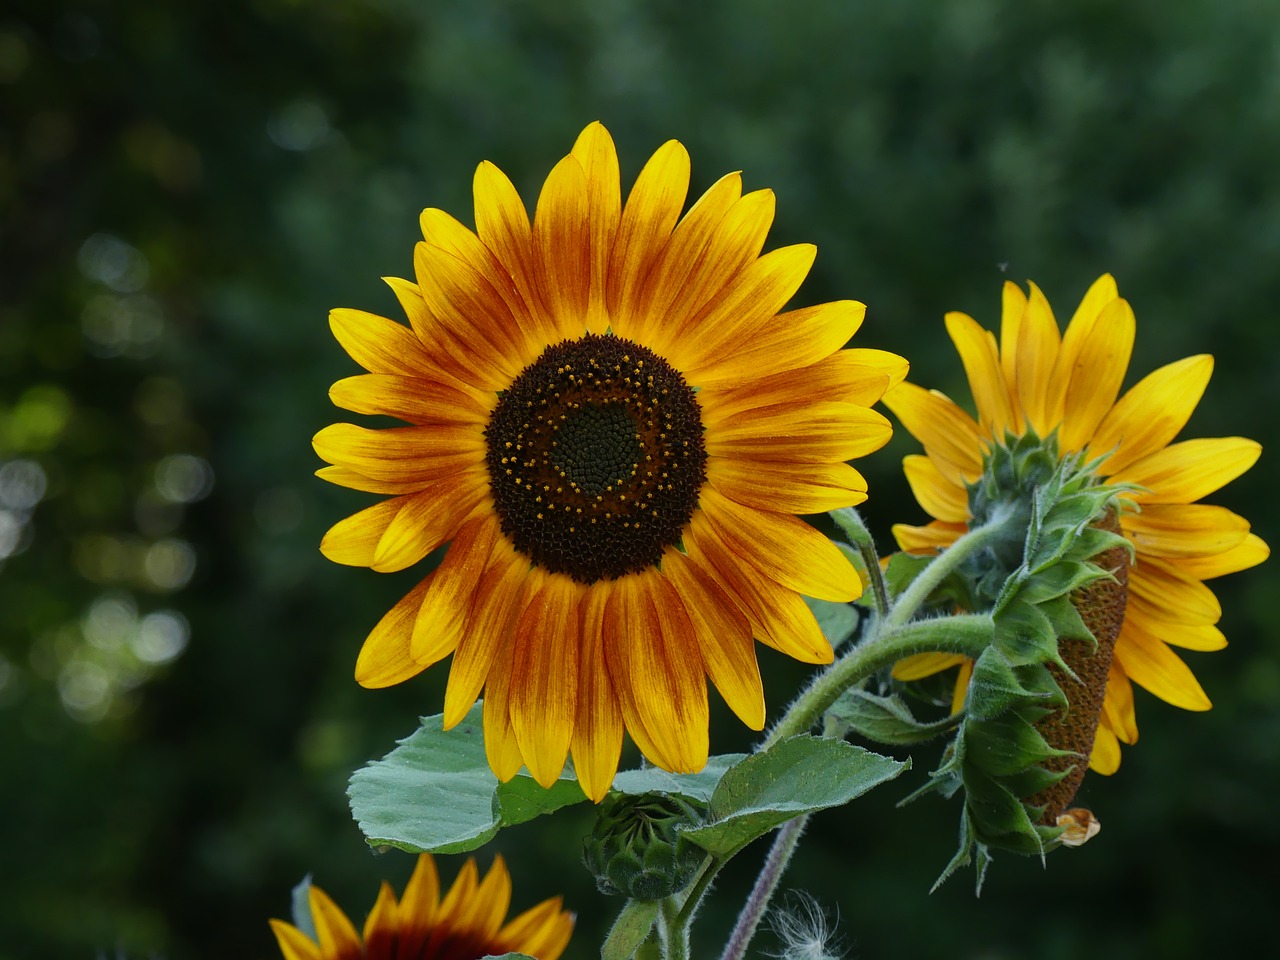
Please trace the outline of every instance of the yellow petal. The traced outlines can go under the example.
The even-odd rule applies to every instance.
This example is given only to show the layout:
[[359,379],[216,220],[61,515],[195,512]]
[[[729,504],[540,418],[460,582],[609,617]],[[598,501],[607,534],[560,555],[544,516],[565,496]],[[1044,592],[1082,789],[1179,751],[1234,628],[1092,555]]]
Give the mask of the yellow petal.
[[1249,568],[1262,562],[1269,557],[1269,546],[1255,534],[1250,533],[1240,545],[1223,553],[1212,556],[1180,559],[1178,566],[1186,574],[1202,580],[1210,579]]
[[750,409],[798,401],[830,401],[851,403],[862,406],[871,406],[882,397],[890,381],[889,376],[880,369],[856,363],[853,351],[840,350],[805,368],[753,379],[740,385],[724,383],[700,389],[697,397],[704,425],[709,427],[731,416]]
[[1098,426],[1115,402],[1129,364],[1136,328],[1133,312],[1127,301],[1117,298],[1103,309],[1089,336],[1083,342],[1072,367],[1066,393],[1060,438],[1062,450],[1080,450],[1090,443]]
[[1095,333],[1103,308],[1119,297],[1113,277],[1105,274],[1092,284],[1069,323],[1061,343],[1057,359],[1046,389],[1046,403],[1052,422],[1060,421],[1065,415],[1068,389],[1077,367],[1083,346]]
[[1109,672],[1104,698],[1104,711],[1109,727],[1122,742],[1129,744],[1135,744],[1138,738],[1132,684],[1123,670],[1113,659]]
[[1130,568],[1128,586],[1130,600],[1145,605],[1146,610],[1157,611],[1160,618],[1200,624],[1217,622],[1221,615],[1221,607],[1211,590],[1200,581],[1186,574],[1175,564],[1150,557],[1141,557],[1138,563]]
[[345,914],[323,890],[312,885],[309,889],[309,901],[321,954],[326,957],[360,957],[363,952],[357,932]]
[[581,632],[579,611],[584,588],[564,575],[554,574],[546,577],[539,591],[520,614],[515,631],[510,692],[512,728],[524,760],[535,780],[546,789],[552,786],[562,773],[570,745],[577,708]]
[[796,592],[765,576],[730,550],[702,511],[696,511],[684,538],[689,557],[704,571],[709,574],[746,615],[757,639],[802,662],[819,664],[830,663],[834,655],[809,607]]
[[[510,708],[510,691],[512,671],[512,657],[508,655],[495,659],[487,678],[483,706],[484,744],[487,759],[494,774],[502,783],[511,780],[521,768],[524,762],[511,725]],[[519,602],[523,605],[531,592],[528,582]],[[530,582],[541,583],[540,576],[531,576]]]
[[336,485],[365,492],[384,494],[404,494],[418,491],[428,484],[430,480],[391,481],[368,478],[347,467],[330,465],[316,471],[316,476]]
[[605,127],[597,121],[587,126],[579,136],[570,152],[580,163],[586,175],[590,240],[590,264],[588,301],[586,326],[593,333],[602,334],[610,323],[606,303],[606,285],[611,256],[621,217],[621,194],[618,158],[613,141]]
[[748,619],[714,579],[679,550],[668,548],[664,553],[661,570],[669,580],[690,618],[707,674],[731,710],[752,730],[763,730],[766,709],[762,682]]
[[660,572],[654,570],[616,580],[610,599],[605,642],[608,665],[626,725],[645,757],[665,770],[689,773],[703,769],[708,755],[708,712],[706,677],[693,627],[677,594]]
[[671,140],[658,149],[645,165],[632,188],[622,213],[608,273],[607,306],[611,315],[615,317],[619,335],[645,342],[644,314],[637,316],[634,307],[639,291],[670,237],[687,197],[690,172],[689,154],[678,141]]
[[951,523],[965,523],[969,520],[968,497],[966,489],[948,480],[930,457],[909,454],[903,461],[904,474],[918,503],[934,518]]
[[571,748],[575,773],[584,793],[594,802],[599,802],[608,792],[618,768],[623,738],[623,717],[608,669],[605,636],[606,607],[612,588],[611,581],[600,581],[588,588],[582,606],[582,639],[579,681],[578,709],[574,725]]
[[494,949],[521,953],[544,960],[558,960],[567,945],[573,930],[574,918],[572,914],[563,911],[561,897],[547,900],[517,916],[504,926],[497,936]]
[[410,652],[412,631],[428,587],[429,577],[418,584],[385,614],[365,640],[357,660],[354,677],[360,685],[371,689],[387,687],[404,681],[420,673],[424,667],[411,658]]
[[691,383],[702,386],[729,381],[735,383],[811,365],[827,357],[845,345],[860,326],[865,316],[865,305],[856,301],[835,301],[778,314],[776,320],[753,332],[749,340],[737,343],[718,358],[709,358],[708,365],[694,374],[684,371]]
[[1144,488],[1134,496],[1141,503],[1191,503],[1215,491],[1248,470],[1258,459],[1262,447],[1255,441],[1238,437],[1194,439],[1173,444],[1134,463],[1113,475],[1113,482],[1132,483]]
[[489,516],[469,520],[458,531],[432,578],[416,619],[411,638],[410,655],[424,668],[448,656],[456,647],[464,631],[468,629],[467,614],[477,584],[492,553],[496,524]]
[[966,314],[953,312],[945,316],[946,328],[961,358],[978,412],[979,423],[984,435],[1003,438],[1005,431],[1014,429],[1016,425],[1010,393],[1000,366],[998,350],[994,336]]
[[825,536],[796,517],[748,508],[722,496],[713,489],[704,489],[701,494],[701,508],[728,548],[743,558],[743,563],[753,563],[767,576],[784,586],[811,597],[838,602],[852,601],[862,594],[862,584],[857,573],[842,552]]
[[496,659],[504,655],[513,639],[515,616],[529,565],[528,560],[513,549],[505,536],[498,533],[494,538],[494,548],[478,581],[467,618],[469,626],[458,643],[450,668],[443,709],[443,729],[448,730],[464,719],[480,692]]
[[318,455],[327,462],[346,467],[373,480],[397,483],[426,482],[484,463],[486,451],[483,431],[476,426],[435,425],[374,429],[339,422],[324,428],[313,437],[313,447]]
[[707,431],[705,443],[707,455],[745,460],[751,462],[759,459],[798,462],[838,462],[866,455],[880,448],[890,439],[892,428],[888,421],[876,411],[852,404],[829,402],[793,402],[745,411],[723,421]]
[[712,456],[707,459],[707,479],[718,492],[740,504],[758,509],[798,514],[817,514],[863,502],[866,498],[867,482],[855,469],[844,463],[795,463],[740,459]]
[[488,494],[488,477],[481,468],[438,480],[429,490],[408,497],[379,539],[369,566],[379,572],[395,572],[415,564],[442,543],[448,540]]
[[440,925],[453,930],[465,929],[461,923],[455,923],[454,919],[464,912],[476,898],[478,885],[478,869],[474,858],[469,857],[464,863],[457,876],[442,900],[439,911]]
[[909,371],[909,362],[904,358],[891,352],[869,348],[850,348],[842,352],[849,356],[852,362],[879,370],[888,376],[890,381],[887,389],[892,389],[905,379]]
[[883,402],[924,447],[925,451],[948,480],[959,487],[978,478],[982,468],[982,433],[977,423],[951,400],[939,392],[926,390],[909,382],[904,382],[886,394]]
[[893,679],[901,681],[912,681],[922,679],[963,663],[969,659],[962,654],[931,652],[909,656],[895,663],[892,669]]
[[1124,470],[1131,464],[1164,448],[1186,424],[1204,392],[1213,369],[1213,357],[1206,355],[1198,355],[1169,364],[1151,373],[1126,392],[1098,425],[1088,445],[1092,456],[1110,455],[1101,467],[1104,474],[1113,474]]
[[366,374],[338,380],[330,389],[329,396],[334,404],[357,413],[392,416],[413,424],[442,423],[477,423],[483,426],[496,403],[496,395],[449,384],[437,379],[431,380],[381,374]]
[[477,235],[501,264],[524,305],[524,312],[529,318],[533,328],[532,333],[545,343],[557,342],[581,330],[581,324],[561,326],[558,319],[551,314],[539,289],[540,270],[535,265],[532,227],[525,207],[510,180],[494,165],[487,161],[479,164],[473,181]]
[[439,906],[440,886],[438,873],[431,854],[419,854],[414,870],[401,898],[398,908],[398,920],[402,931],[426,931],[432,927]]
[[897,543],[903,551],[915,554],[924,554],[933,553],[951,545],[961,535],[967,531],[967,525],[948,523],[935,520],[922,527],[902,524],[894,525],[891,529]]
[[371,373],[417,376],[436,367],[437,363],[410,329],[391,320],[363,311],[337,307],[330,312],[330,324],[332,332],[340,344],[355,361]]
[[474,894],[461,903],[458,910],[452,914],[455,928],[470,931],[479,941],[490,943],[501,927],[510,906],[512,884],[505,862],[501,855],[497,854],[487,874],[476,889]]
[[1090,770],[1103,775],[1112,775],[1118,770],[1121,758],[1119,744],[1116,736],[1104,721],[1099,723],[1089,763]]
[[1023,417],[1017,394],[1017,347],[1021,333],[1022,320],[1028,305],[1027,297],[1015,283],[1006,280],[1002,289],[1002,312],[1000,342],[1001,363],[1005,381],[1010,390],[1010,394],[1016,420],[1015,432],[1021,434]]
[[1248,521],[1223,507],[1200,504],[1147,504],[1139,511],[1126,511],[1121,518],[1122,528],[1140,555],[1180,559],[1187,557],[1200,557],[1223,553],[1243,544],[1250,530]]
[[335,563],[353,566],[371,566],[380,539],[402,508],[419,496],[415,494],[387,499],[362,510],[334,524],[321,539],[320,550],[325,557]]
[[366,919],[362,934],[364,949],[364,956],[391,956],[396,944],[398,931],[396,898],[390,885],[385,881],[381,884],[379,894],[372,909]]
[[966,657],[960,665],[954,686],[951,707],[951,715],[956,714],[963,710],[967,699],[967,695],[974,668],[974,661]]
[[1019,405],[1029,423],[1041,436],[1045,436],[1059,424],[1057,420],[1050,421],[1046,392],[1050,376],[1057,360],[1060,338],[1059,330],[1049,305],[1043,294],[1034,283],[1029,283],[1030,293],[1018,333],[1016,368],[1016,380],[1011,384],[1018,399]]
[[270,919],[269,924],[276,938],[284,960],[322,960],[319,947],[298,929],[280,920]]
[[700,311],[681,328],[672,325],[670,334],[654,341],[659,353],[670,358],[695,383],[701,382],[698,375],[739,342],[749,342],[757,331],[775,323],[777,314],[794,295],[809,272],[816,254],[816,247],[810,244],[799,244],[777,249],[736,270],[706,311]]
[[535,261],[541,293],[560,329],[586,330],[592,267],[591,230],[587,177],[580,162],[571,154],[555,166],[544,183],[536,208],[533,226]]
[[1174,706],[1193,711],[1203,711],[1211,708],[1211,703],[1189,668],[1163,642],[1140,629],[1136,629],[1126,623],[1115,649],[1115,657],[1127,676],[1134,682]]

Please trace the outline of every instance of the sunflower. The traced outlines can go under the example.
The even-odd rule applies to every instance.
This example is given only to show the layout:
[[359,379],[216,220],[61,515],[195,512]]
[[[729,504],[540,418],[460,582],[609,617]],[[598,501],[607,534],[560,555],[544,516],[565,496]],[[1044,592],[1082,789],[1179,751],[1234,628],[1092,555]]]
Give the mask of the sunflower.
[[358,413],[391,415],[411,425],[382,430],[336,423],[314,437],[327,481],[389,497],[333,526],[320,547],[330,560],[386,572],[407,568],[447,542],[443,561],[375,626],[359,654],[355,678],[368,688],[396,684],[452,654],[443,712],[446,729],[460,722],[483,689],[485,748],[494,774],[507,781],[524,765],[544,787],[558,779],[570,752],[582,790],[598,801],[616,773],[625,728],[647,758],[670,772],[699,771],[708,757],[708,676],[733,711],[752,729],[762,729],[766,711],[753,637],[805,663],[827,663],[834,655],[802,597],[848,601],[862,590],[854,569],[827,538],[795,516],[861,503],[867,494],[864,478],[845,462],[883,446],[892,428],[870,405],[907,372],[905,360],[877,350],[841,350],[863,320],[864,305],[846,300],[780,312],[810,270],[816,248],[803,243],[760,254],[775,208],[771,190],[742,193],[739,173],[723,176],[682,216],[691,170],[684,146],[670,140],[647,162],[623,205],[616,148],[604,127],[593,122],[545,180],[532,221],[509,179],[488,161],[474,175],[475,233],[439,209],[424,210],[414,261],[417,282],[389,279],[410,326],[352,309],[331,312],[336,338],[368,373],[336,382],[329,395],[337,405]]
[[440,900],[440,881],[431,855],[422,854],[399,902],[385,881],[360,936],[346,915],[321,888],[309,888],[309,905],[318,943],[290,924],[277,920],[269,921],[285,960],[473,960],[515,951],[542,960],[557,960],[569,940],[574,922],[573,914],[563,911],[560,897],[548,899],[504,924],[511,896],[511,881],[503,859],[498,855],[486,876],[480,880],[474,859],[468,859],[444,899]]
[[[1101,676],[1105,687],[1090,759],[1091,770],[1109,775],[1119,768],[1121,743],[1136,743],[1134,682],[1168,703],[1189,710],[1208,710],[1211,703],[1191,671],[1171,647],[1202,651],[1221,650],[1227,642],[1216,625],[1222,609],[1203,581],[1255,565],[1270,552],[1245,519],[1224,508],[1197,502],[1249,469],[1260,454],[1260,444],[1244,438],[1195,439],[1172,443],[1196,407],[1212,373],[1212,356],[1197,355],[1157,369],[1117,399],[1128,365],[1135,333],[1134,314],[1109,274],[1092,284],[1063,335],[1044,296],[1033,283],[1028,297],[1012,282],[1004,285],[1000,342],[965,313],[948,313],[945,323],[962,361],[977,408],[977,421],[945,395],[907,383],[896,386],[883,400],[926,452],[904,458],[904,471],[919,504],[935,519],[925,526],[895,525],[894,534],[903,551],[926,554],[944,548],[964,533],[971,518],[969,488],[982,475],[987,454],[1007,436],[1054,438],[1060,454],[1102,458],[1096,474],[1109,485],[1133,484],[1119,495],[1130,503],[1118,516],[1120,531],[1134,548],[1122,601],[1123,615],[1109,668]],[[893,673],[900,679],[915,679],[960,664],[954,707],[962,707],[972,662],[955,655],[925,654],[899,662]]]

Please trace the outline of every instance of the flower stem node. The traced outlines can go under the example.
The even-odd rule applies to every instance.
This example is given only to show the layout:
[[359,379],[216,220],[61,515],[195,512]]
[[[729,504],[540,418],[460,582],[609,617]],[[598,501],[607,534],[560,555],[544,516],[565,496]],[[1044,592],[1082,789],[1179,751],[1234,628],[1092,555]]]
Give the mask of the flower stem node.
[[595,877],[599,890],[606,895],[620,895],[636,900],[660,900],[684,890],[693,879],[702,863],[706,853],[681,836],[681,830],[701,826],[705,821],[705,808],[681,796],[655,792],[636,795],[613,794],[599,806],[593,831],[584,842],[584,864]]

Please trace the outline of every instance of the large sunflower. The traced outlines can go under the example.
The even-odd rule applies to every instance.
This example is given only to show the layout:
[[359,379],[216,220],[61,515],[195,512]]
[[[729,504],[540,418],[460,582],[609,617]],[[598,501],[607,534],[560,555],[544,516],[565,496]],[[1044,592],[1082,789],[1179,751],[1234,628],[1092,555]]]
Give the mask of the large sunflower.
[[560,897],[548,899],[504,924],[511,897],[511,881],[503,859],[498,855],[486,876],[480,880],[474,859],[468,859],[442,901],[438,874],[431,855],[422,854],[399,902],[385,881],[360,935],[345,914],[324,891],[313,885],[309,891],[309,904],[317,942],[292,925],[278,920],[269,921],[285,960],[471,960],[516,951],[541,960],[557,960],[567,945],[574,925],[574,915],[563,910]]
[[448,542],[442,563],[388,613],[365,640],[355,678],[368,688],[392,685],[453,654],[444,705],[445,728],[458,723],[484,689],[485,746],[492,769],[505,781],[524,764],[544,786],[559,777],[569,751],[585,793],[597,800],[608,790],[619,761],[624,725],[647,758],[671,772],[700,770],[708,755],[707,676],[745,724],[760,730],[766,711],[752,637],[804,662],[829,663],[831,650],[802,596],[847,601],[861,592],[857,573],[827,538],[795,517],[864,501],[866,482],[846,461],[882,447],[891,433],[888,421],[868,407],[907,372],[902,358],[875,350],[840,350],[862,322],[864,305],[843,300],[781,313],[814,262],[815,247],[801,244],[760,254],[775,208],[771,190],[742,194],[739,174],[723,176],[681,217],[689,182],[689,155],[670,140],[647,162],[623,206],[615,147],[604,127],[589,125],[543,185],[532,222],[508,178],[488,162],[474,175],[475,233],[439,209],[424,210],[415,258],[416,282],[389,279],[411,326],[352,309],[333,310],[330,323],[340,343],[370,373],[337,382],[329,394],[336,404],[358,413],[391,415],[413,425],[377,430],[341,423],[320,431],[314,442],[330,482],[391,497],[333,526],[321,545],[330,560],[385,571],[402,570]]
[[[1264,560],[1270,551],[1245,519],[1224,508],[1196,502],[1246,471],[1258,459],[1260,445],[1245,438],[1197,439],[1171,443],[1189,419],[1208,382],[1214,363],[1209,355],[1194,356],[1157,369],[1116,400],[1128,367],[1135,331],[1134,314],[1110,275],[1104,275],[1091,286],[1062,336],[1046,298],[1032,283],[1028,297],[1013,283],[1005,283],[1000,341],[964,313],[948,313],[945,324],[962,360],[977,409],[977,421],[943,394],[903,382],[883,399],[907,430],[924,445],[925,455],[906,456],[903,469],[919,504],[935,519],[925,526],[895,525],[894,534],[902,550],[923,554],[946,547],[965,531],[970,518],[968,488],[982,473],[985,453],[1008,434],[1055,436],[1062,456],[1080,451],[1087,458],[1103,458],[1097,473],[1109,483],[1136,486],[1122,495],[1133,503],[1119,514],[1120,529],[1133,548],[1122,623],[1115,645],[1089,766],[1108,775],[1120,766],[1120,741],[1131,745],[1137,738],[1132,682],[1173,705],[1190,710],[1208,710],[1211,703],[1188,667],[1170,646],[1205,652],[1223,648],[1227,641],[1215,625],[1221,612],[1217,599],[1202,581],[1249,567]],[[971,663],[958,656],[933,654],[910,658],[894,667],[899,679],[917,678],[960,664],[955,706],[962,705]]]

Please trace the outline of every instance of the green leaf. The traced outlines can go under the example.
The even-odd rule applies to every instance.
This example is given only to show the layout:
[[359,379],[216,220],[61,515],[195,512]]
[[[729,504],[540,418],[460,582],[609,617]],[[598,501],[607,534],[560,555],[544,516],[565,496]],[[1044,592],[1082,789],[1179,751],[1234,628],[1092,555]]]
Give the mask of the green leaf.
[[674,774],[655,767],[624,771],[617,774],[613,783],[613,789],[628,794],[640,794],[658,792],[677,795],[703,802],[709,801],[716,787],[727,770],[745,758],[745,753],[711,756],[703,770],[695,774]]
[[898,695],[880,696],[861,689],[851,689],[842,694],[828,711],[827,715],[842,724],[845,730],[854,732],[868,739],[891,745],[909,745],[926,741],[953,729],[960,720],[959,714],[938,721],[926,723],[916,719],[905,702]]
[[837,648],[849,638],[857,629],[859,616],[855,608],[850,604],[803,597],[813,613],[824,635],[833,648]]
[[525,773],[501,785],[490,769],[484,752],[481,706],[478,702],[461,724],[445,733],[440,715],[423,719],[421,727],[381,760],[370,763],[353,774],[347,791],[353,815],[370,845],[394,847],[412,852],[453,853],[473,850],[487,842],[502,828],[586,799],[571,774],[566,773],[549,789],[543,789]]
[[709,825],[682,832],[683,836],[714,855],[728,857],[781,824],[798,816],[841,805],[900,774],[909,767],[909,762],[900,762],[871,752],[838,739],[802,735],[787,739],[765,751],[749,756],[727,771],[711,797]]

